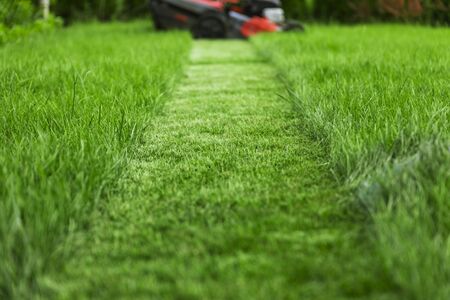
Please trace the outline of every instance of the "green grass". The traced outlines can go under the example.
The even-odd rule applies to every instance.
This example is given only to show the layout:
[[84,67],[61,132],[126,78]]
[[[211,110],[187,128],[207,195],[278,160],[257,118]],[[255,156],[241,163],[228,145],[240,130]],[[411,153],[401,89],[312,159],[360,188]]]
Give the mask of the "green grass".
[[133,150],[138,143],[149,120],[162,103],[179,74],[189,48],[190,42],[188,35],[180,33],[156,34],[150,32],[150,25],[140,22],[127,24],[93,25],[76,26],[47,35],[34,36],[25,41],[4,46],[0,50],[0,262],[0,299],[12,298],[23,299],[42,292],[40,279],[42,274],[60,268],[70,249],[62,247],[65,237],[87,226],[98,203],[110,198]]
[[[336,180],[353,191],[349,209],[361,217],[367,229],[362,240],[373,250],[364,258],[372,266],[379,264],[384,275],[379,281],[400,298],[415,299],[448,299],[450,295],[450,142],[450,79],[450,59],[448,30],[413,26],[387,26],[323,27],[311,27],[305,35],[289,34],[258,37],[253,40],[258,49],[275,64],[284,80],[292,102],[309,136],[327,149],[327,166],[335,175]],[[370,284],[363,289],[367,292],[375,288]],[[369,277],[377,277],[368,270]]]
[[[196,42],[191,57],[191,64],[173,97],[145,133],[144,142],[131,163],[129,175],[122,179],[123,193],[101,206],[89,231],[80,233],[69,241],[69,248],[79,249],[65,268],[64,274],[58,273],[47,279],[61,298],[190,299],[296,299],[300,296],[330,299],[344,289],[350,294],[358,293],[352,286],[352,278],[364,275],[364,269],[342,267],[335,261],[344,260],[360,249],[348,251],[350,236],[356,236],[356,229],[342,211],[339,200],[342,192],[334,183],[331,173],[324,169],[324,152],[320,145],[312,141],[299,130],[300,123],[288,104],[277,95],[282,88],[275,77],[275,70],[257,56],[249,43],[236,41]],[[345,272],[353,275],[337,281]]]
[[444,299],[450,298],[450,196],[449,60],[447,30],[407,26],[311,27],[306,34],[275,34],[257,37],[250,43],[242,41],[195,41],[189,65],[178,83],[192,42],[186,33],[153,33],[146,23],[79,25],[1,47],[0,55],[0,298],[191,299]]

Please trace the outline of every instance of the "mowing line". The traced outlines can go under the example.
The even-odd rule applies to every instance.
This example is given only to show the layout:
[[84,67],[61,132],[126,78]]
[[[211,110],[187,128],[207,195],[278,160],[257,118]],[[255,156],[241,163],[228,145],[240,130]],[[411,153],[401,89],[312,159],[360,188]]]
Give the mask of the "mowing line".
[[332,273],[336,256],[333,246],[349,225],[343,222],[336,204],[336,191],[322,161],[322,149],[302,135],[297,119],[291,112],[290,106],[277,96],[281,88],[275,77],[274,70],[257,56],[250,44],[242,41],[197,41],[191,55],[191,63],[182,82],[162,114],[154,119],[130,168],[130,175],[123,182],[126,192],[108,202],[98,211],[91,230],[76,243],[79,250],[72,263],[68,264],[64,280],[60,279],[60,291],[65,297],[130,298],[137,297],[227,299],[295,298],[304,291],[305,295],[328,295],[322,288],[329,287],[329,293],[338,289],[332,281],[327,282],[321,274]]

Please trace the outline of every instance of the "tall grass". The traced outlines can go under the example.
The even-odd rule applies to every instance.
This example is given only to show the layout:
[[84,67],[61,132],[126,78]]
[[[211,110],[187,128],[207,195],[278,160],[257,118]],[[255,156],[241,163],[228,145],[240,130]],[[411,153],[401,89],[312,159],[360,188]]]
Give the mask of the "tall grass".
[[0,49],[0,274],[0,299],[23,298],[39,292],[39,275],[51,268],[58,268],[61,261],[61,251],[55,251],[67,235],[73,231],[87,225],[90,213],[99,201],[107,201],[108,194],[113,192],[116,180],[124,170],[128,157],[147,122],[171,88],[180,71],[189,47],[189,36],[181,33],[156,34],[150,32],[147,24],[139,22],[128,24],[98,25],[79,25],[45,37],[41,36],[19,43],[7,45]]
[[374,26],[351,27],[312,27],[306,35],[288,34],[258,37],[253,41],[264,54],[269,56],[279,69],[285,80],[293,102],[305,125],[304,129],[314,138],[320,141],[328,148],[330,169],[336,174],[336,179],[354,190],[354,208],[370,217],[374,229],[373,240],[376,251],[384,262],[382,266],[393,286],[398,287],[399,293],[411,299],[448,299],[450,295],[450,155],[450,55],[447,29],[436,29],[412,26]]

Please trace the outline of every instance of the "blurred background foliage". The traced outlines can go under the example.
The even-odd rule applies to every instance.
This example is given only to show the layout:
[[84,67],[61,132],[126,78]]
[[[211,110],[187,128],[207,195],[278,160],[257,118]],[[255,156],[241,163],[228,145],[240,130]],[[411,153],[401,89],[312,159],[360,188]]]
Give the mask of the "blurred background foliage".
[[[289,17],[303,20],[325,22],[361,22],[384,21],[420,22],[435,24],[450,24],[450,0],[281,0]],[[80,20],[95,20],[106,21],[120,19],[129,19],[142,16],[148,16],[148,0],[51,0],[51,13],[62,18],[66,24]],[[7,27],[16,24],[25,24],[31,22],[40,16],[40,0],[0,0],[0,23]]]
[[149,16],[148,0],[58,0],[53,2],[52,8],[55,14],[62,17],[68,23],[78,20],[85,20],[96,19],[102,21],[106,21],[118,19],[129,19],[141,16]]
[[306,20],[313,20],[329,22],[361,22],[384,21],[424,22],[435,24],[448,24],[450,20],[450,0],[284,0],[283,3],[287,14],[291,17]]
[[42,9],[39,9],[39,0],[34,1],[30,0],[0,0],[0,46],[6,42],[16,40],[26,36],[34,32],[43,32],[51,30],[62,25],[62,19],[51,15],[45,21],[42,17]]
[[32,2],[28,0],[0,0],[0,23],[6,26],[11,26],[15,24],[21,24],[28,23],[32,21],[34,16],[35,8]]

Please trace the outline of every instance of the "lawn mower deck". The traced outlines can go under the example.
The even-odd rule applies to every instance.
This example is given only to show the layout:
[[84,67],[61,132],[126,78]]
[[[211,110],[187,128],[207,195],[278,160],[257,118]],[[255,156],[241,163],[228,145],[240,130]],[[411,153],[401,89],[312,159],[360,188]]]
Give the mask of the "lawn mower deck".
[[156,29],[161,30],[174,28],[190,30],[195,38],[247,38],[261,32],[271,32],[292,30],[296,29],[301,30],[303,29],[300,23],[284,20],[284,12],[281,6],[280,0],[150,0],[150,7]]

